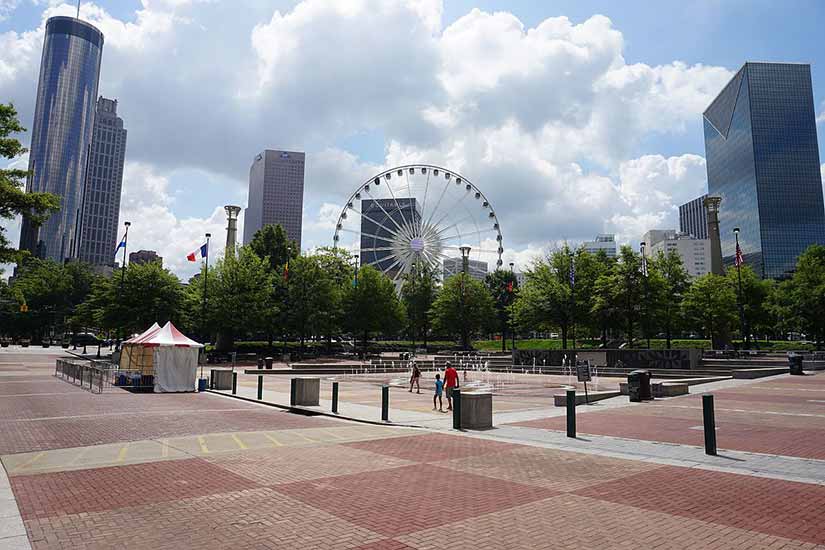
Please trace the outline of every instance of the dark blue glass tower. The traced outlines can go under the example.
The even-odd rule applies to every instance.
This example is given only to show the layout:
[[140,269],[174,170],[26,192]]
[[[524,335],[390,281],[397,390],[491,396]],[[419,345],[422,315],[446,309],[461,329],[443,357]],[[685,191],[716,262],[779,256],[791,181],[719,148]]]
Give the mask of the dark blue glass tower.
[[104,38],[100,31],[88,23],[69,17],[53,17],[48,20],[42,55],[30,150],[28,192],[51,192],[61,197],[61,208],[40,227],[36,227],[24,216],[21,232],[20,248],[31,251],[39,256],[60,261],[77,257],[80,233],[81,210],[88,159],[92,136],[101,60]]
[[825,244],[825,217],[810,67],[805,64],[773,63],[745,63],[703,114],[709,194],[722,197],[719,215],[722,253],[725,264],[733,264],[735,254],[734,227],[740,227],[740,243],[746,264],[764,278],[784,278],[793,271],[798,256],[812,243]]

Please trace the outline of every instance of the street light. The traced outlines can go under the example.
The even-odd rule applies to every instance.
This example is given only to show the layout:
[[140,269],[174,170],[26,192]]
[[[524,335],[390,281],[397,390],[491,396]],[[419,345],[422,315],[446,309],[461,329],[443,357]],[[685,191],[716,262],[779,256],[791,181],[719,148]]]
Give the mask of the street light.
[[465,280],[468,274],[469,262],[469,258],[471,247],[465,245],[460,247],[460,251],[462,256],[462,272],[460,293],[462,342],[462,346],[464,351],[468,350],[468,332],[466,324],[465,311]]
[[206,241],[206,253],[205,258],[204,281],[203,292],[202,315],[202,320],[204,343],[208,342],[208,330],[206,320],[207,298],[208,269],[209,249],[209,242],[211,237],[211,233],[205,233]]
[[746,325],[743,300],[743,294],[741,274],[742,255],[739,243],[739,236],[740,228],[736,226],[733,230],[735,237],[735,265],[737,270],[738,286],[738,291],[737,298],[740,320],[740,331],[744,340],[746,347],[750,348],[750,338],[749,331]]
[[646,242],[642,241],[640,244],[640,250],[642,266],[642,275],[644,279],[644,329],[647,339],[647,346],[649,350],[651,348],[651,344],[649,320],[649,292],[648,269],[646,253]]
[[413,354],[415,351],[416,322],[416,318],[415,303],[416,302],[415,287],[416,269],[417,265],[416,262],[412,262],[411,267],[411,295],[413,308],[412,315],[412,335],[412,348]]
[[572,343],[572,361],[571,366],[577,366],[575,331],[575,258],[573,250],[568,250],[568,255],[570,263],[569,266],[569,279],[571,295],[571,317],[570,319]]
[[[126,269],[126,259],[128,239],[128,232],[131,224],[128,220],[124,222],[125,232],[123,240],[124,245],[123,248],[123,256],[121,273],[120,296],[121,307],[123,305],[125,277]],[[121,326],[121,338],[116,345],[115,351],[119,350],[121,341],[125,338],[125,326]]]
[[[511,313],[510,318],[512,345],[512,350],[516,350],[516,347],[514,320]],[[511,285],[512,285],[515,280],[514,267],[514,262],[510,262],[509,264],[511,276]],[[508,305],[512,306],[513,298],[513,291],[511,286],[510,296],[508,300]]]

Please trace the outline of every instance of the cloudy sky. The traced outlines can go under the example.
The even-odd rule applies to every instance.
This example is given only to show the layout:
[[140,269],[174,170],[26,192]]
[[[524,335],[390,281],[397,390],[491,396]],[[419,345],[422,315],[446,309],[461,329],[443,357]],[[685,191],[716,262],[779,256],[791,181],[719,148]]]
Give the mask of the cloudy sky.
[[[744,60],[811,62],[822,155],[825,123],[825,59],[821,36],[825,2],[789,0],[782,9],[766,0],[659,2],[562,0],[538,3],[532,0],[100,0],[81,3],[81,17],[99,27],[105,35],[100,94],[115,99],[129,132],[121,220],[131,220],[130,248],[156,249],[175,272],[186,278],[196,270],[184,257],[201,243],[205,231],[224,238],[223,204],[246,204],[247,173],[255,154],[266,148],[307,151],[303,247],[330,245],[337,211],[357,184],[383,168],[407,162],[439,164],[464,174],[486,193],[497,212],[505,239],[505,261],[522,266],[555,242],[588,240],[600,232],[615,232],[622,242],[636,242],[646,229],[678,226],[677,205],[706,191],[706,180],[701,113]],[[75,13],[73,4],[49,0],[0,0],[0,101],[15,103],[24,126],[31,127],[45,22],[49,16]],[[8,227],[16,240],[16,223]]]

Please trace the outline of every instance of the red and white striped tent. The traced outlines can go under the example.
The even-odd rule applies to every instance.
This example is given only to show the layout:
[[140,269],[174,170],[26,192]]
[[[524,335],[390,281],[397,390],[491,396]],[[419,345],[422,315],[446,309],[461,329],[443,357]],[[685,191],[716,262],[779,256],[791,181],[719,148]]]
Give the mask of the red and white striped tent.
[[142,376],[153,375],[155,393],[195,391],[196,378],[199,350],[203,345],[189,338],[179,331],[170,321],[162,327],[154,325],[141,334],[125,342],[120,366],[122,370],[138,371]]

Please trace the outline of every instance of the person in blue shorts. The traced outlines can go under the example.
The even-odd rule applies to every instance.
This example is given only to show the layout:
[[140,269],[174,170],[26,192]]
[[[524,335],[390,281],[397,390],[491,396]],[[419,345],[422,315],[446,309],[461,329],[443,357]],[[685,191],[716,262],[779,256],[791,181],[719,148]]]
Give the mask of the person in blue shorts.
[[[442,396],[444,384],[443,380],[441,380],[440,374],[436,374],[435,379],[435,392],[433,400],[433,410],[437,410],[440,412],[444,412],[443,407]],[[436,399],[438,402],[438,408],[436,408]]]

